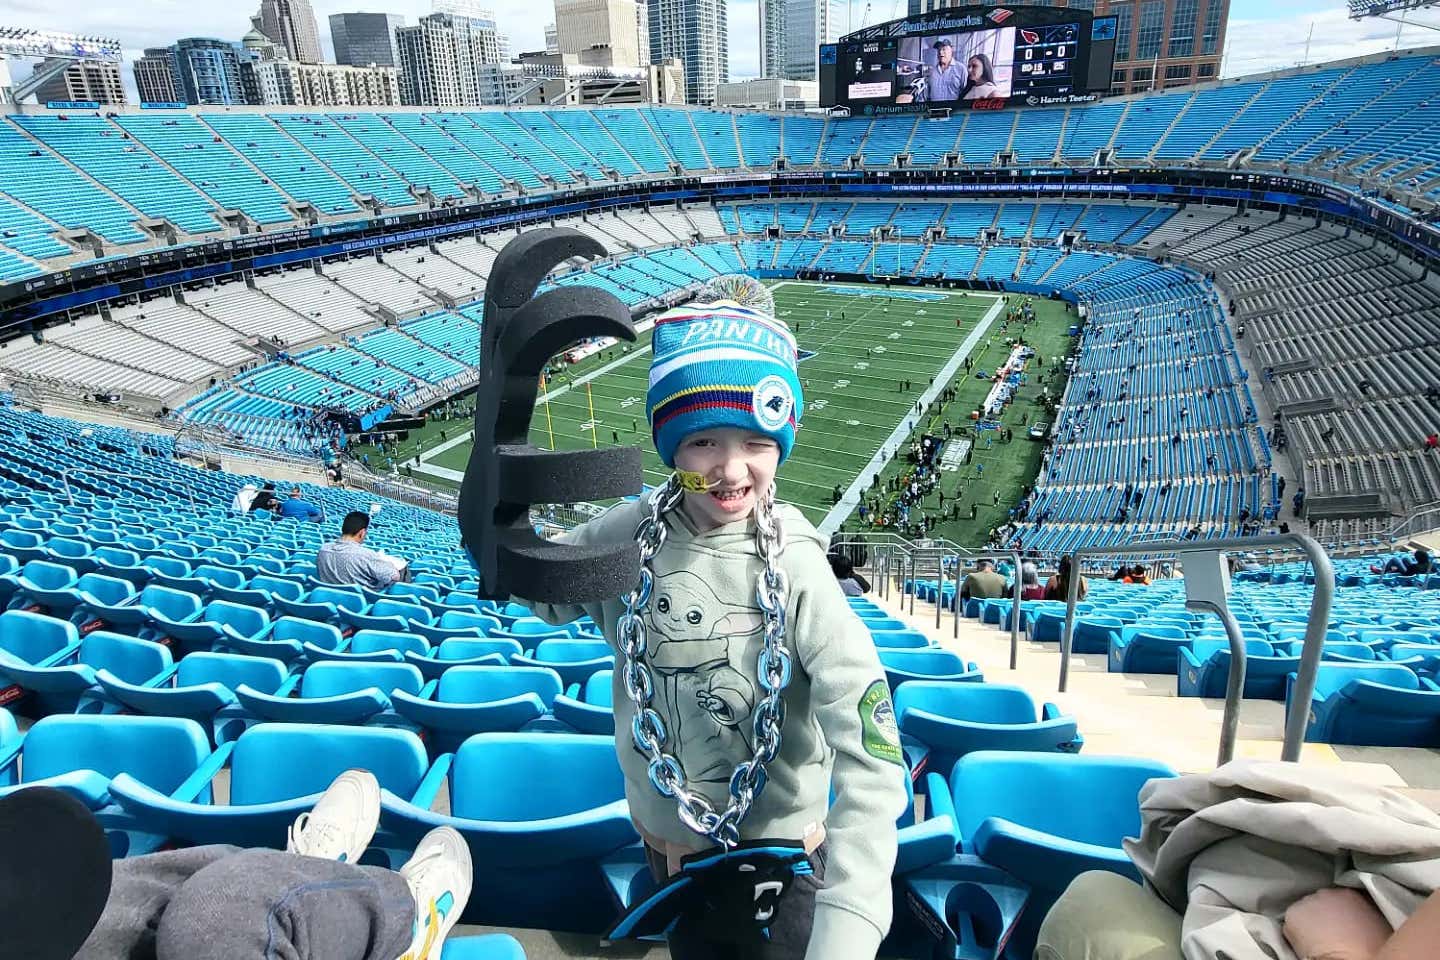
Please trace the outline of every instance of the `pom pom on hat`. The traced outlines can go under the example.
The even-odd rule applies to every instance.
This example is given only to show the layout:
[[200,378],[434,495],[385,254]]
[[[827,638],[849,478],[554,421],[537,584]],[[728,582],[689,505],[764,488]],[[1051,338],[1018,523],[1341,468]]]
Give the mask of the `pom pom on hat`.
[[[803,410],[803,394],[798,376],[796,341],[784,323],[763,310],[729,299],[691,304],[662,314],[656,321],[652,340],[653,354],[646,405],[657,452],[666,466],[674,467],[674,453],[685,436],[707,429],[730,427],[754,431],[773,438],[779,446],[781,464],[788,457]],[[751,301],[757,286],[768,300],[768,291],[750,277],[739,277],[743,284],[721,276],[705,289],[712,294],[739,294]]]

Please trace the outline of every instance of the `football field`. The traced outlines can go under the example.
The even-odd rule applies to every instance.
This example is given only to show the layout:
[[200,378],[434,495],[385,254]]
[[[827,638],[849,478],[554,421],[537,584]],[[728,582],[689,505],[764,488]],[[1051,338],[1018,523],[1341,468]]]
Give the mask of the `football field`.
[[[1009,353],[1001,329],[1005,307],[1000,294],[872,285],[823,284],[780,281],[772,285],[778,316],[790,325],[801,350],[799,372],[806,397],[802,423],[792,455],[779,472],[778,496],[800,508],[824,532],[832,531],[852,512],[858,493],[870,489],[873,476],[885,479],[906,464],[894,454],[907,449],[912,433],[951,422],[958,432],[989,390],[990,380],[967,376],[962,361],[972,356],[977,370],[989,370]],[[646,421],[645,394],[651,357],[648,325],[627,353],[619,345],[568,368],[559,378],[546,381],[532,421],[531,443],[548,450],[621,444],[643,447],[646,484],[661,483],[668,473],[653,451]],[[1009,444],[980,443],[973,460],[984,463],[984,490],[972,489],[963,518],[936,531],[971,543],[1006,508],[993,503],[992,487],[1007,507],[1038,465],[1039,444],[1023,443],[1021,421],[1035,419],[1023,388],[1021,400],[1010,407],[1017,439]],[[415,435],[403,454],[422,458],[412,475],[448,488],[457,484],[468,460],[471,445],[464,425],[451,422],[442,441],[434,423]],[[1025,332],[1025,338],[1048,358],[1065,354],[1070,319],[1062,304],[1037,301],[1037,320]],[[941,480],[947,500],[979,480],[968,464]],[[957,386],[959,395],[951,404],[928,408],[947,386]],[[970,520],[968,503],[983,501],[985,512]],[[836,506],[835,489],[846,495]]]

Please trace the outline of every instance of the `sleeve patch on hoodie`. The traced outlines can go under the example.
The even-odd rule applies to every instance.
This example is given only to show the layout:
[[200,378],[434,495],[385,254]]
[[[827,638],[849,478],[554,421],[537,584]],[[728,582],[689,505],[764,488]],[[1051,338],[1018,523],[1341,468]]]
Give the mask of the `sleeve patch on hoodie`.
[[884,680],[876,680],[868,688],[859,701],[862,743],[866,752],[881,760],[903,765],[903,760],[897,723],[887,684]]

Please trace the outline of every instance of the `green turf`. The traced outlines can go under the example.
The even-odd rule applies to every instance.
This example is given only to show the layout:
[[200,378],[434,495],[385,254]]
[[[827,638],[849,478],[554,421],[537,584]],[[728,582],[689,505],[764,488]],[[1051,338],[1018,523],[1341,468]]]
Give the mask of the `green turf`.
[[[792,326],[802,351],[814,352],[799,365],[805,392],[803,425],[790,458],[780,471],[778,494],[818,523],[829,510],[835,485],[846,488],[884,444],[901,423],[938,430],[946,418],[958,429],[989,392],[989,382],[966,378],[963,367],[955,374],[960,398],[929,416],[916,417],[915,402],[996,303],[999,295],[896,287],[893,300],[882,286],[849,287],[846,294],[823,285],[782,281],[773,285],[778,315]],[[644,402],[650,356],[648,331],[626,356],[619,348],[569,368],[566,378],[547,382],[548,400],[538,406],[532,424],[531,442],[548,449],[570,449],[619,443],[644,447],[646,483],[659,483],[667,474],[650,444]],[[975,450],[974,463],[984,464],[984,480],[974,479],[975,466],[944,475],[941,486],[948,501],[964,489],[962,520],[938,527],[936,533],[964,543],[977,543],[1017,499],[1018,490],[1037,473],[1040,445],[1025,440],[1020,417],[1034,421],[1040,385],[1028,383],[1002,420],[1016,430],[1015,442]],[[1073,318],[1060,303],[1036,302],[1037,319],[1023,334],[1047,361],[1068,349],[1067,327]],[[989,369],[1008,354],[1001,328],[1002,313],[971,351],[978,369]],[[454,438],[467,423],[433,422],[412,436],[404,451],[429,450],[440,442],[440,430]],[[428,465],[462,472],[470,454],[467,442],[423,458]],[[972,499],[984,505],[974,522],[967,518]],[[886,465],[885,478],[907,465],[893,459]],[[920,301],[902,297],[913,292],[936,299]],[[996,490],[1001,494],[1001,506],[990,503]],[[902,433],[902,449],[908,449],[909,433]],[[931,513],[938,512],[938,498],[931,498]],[[901,390],[900,381],[911,380],[911,390]],[[427,478],[438,485],[454,487],[442,479]]]

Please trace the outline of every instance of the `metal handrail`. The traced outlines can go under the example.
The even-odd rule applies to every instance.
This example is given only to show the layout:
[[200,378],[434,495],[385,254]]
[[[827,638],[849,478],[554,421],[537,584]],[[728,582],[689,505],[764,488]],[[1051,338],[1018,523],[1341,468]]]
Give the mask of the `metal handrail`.
[[[116,479],[125,479],[142,480],[152,483],[165,478],[159,476],[107,470],[96,468],[68,468],[59,472],[68,503],[73,507],[75,503],[69,477],[76,476],[92,476]],[[199,512],[192,489],[187,485],[182,487],[190,504],[192,512]]]
[[[1303,553],[1315,572],[1315,582],[1297,678],[1291,690],[1290,708],[1287,714],[1281,760],[1298,762],[1309,713],[1307,706],[1313,694],[1335,592],[1335,576],[1329,556],[1316,541],[1305,535],[1293,533],[1246,538],[1228,538],[1205,541],[1174,541],[1154,546],[1167,550],[1175,560],[1191,555],[1290,545]],[[1219,764],[1232,760],[1238,727],[1238,713],[1246,672],[1246,650],[1238,625],[1225,603],[1193,603],[1195,607],[1215,613],[1224,625],[1232,654],[1221,733]],[[1129,546],[1081,547],[1071,554],[1072,574],[1068,587],[1066,616],[1060,651],[1059,693],[1066,692],[1081,572],[1081,559],[1086,556],[1124,556]]]

